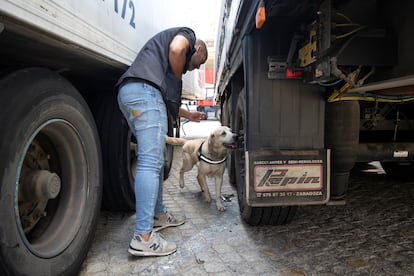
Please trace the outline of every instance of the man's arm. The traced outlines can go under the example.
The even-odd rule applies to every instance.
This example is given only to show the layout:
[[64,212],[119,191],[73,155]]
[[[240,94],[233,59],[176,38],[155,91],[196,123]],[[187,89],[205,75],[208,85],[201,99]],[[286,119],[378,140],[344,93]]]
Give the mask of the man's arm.
[[180,108],[179,111],[179,116],[182,117],[183,117],[191,121],[198,122],[200,122],[203,118],[205,115],[205,113],[197,111],[189,111],[183,108]]
[[176,35],[170,44],[169,49],[169,62],[174,75],[181,80],[184,69],[186,61],[186,56],[187,52],[189,49],[190,43],[187,38],[182,35]]

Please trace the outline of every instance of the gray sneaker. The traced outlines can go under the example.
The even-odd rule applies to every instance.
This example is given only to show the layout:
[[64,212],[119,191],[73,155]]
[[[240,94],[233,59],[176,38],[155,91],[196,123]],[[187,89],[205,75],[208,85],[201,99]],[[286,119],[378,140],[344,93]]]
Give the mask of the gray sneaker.
[[154,222],[153,231],[159,231],[168,227],[178,226],[184,224],[185,222],[185,218],[180,216],[175,216],[168,212],[166,212],[167,216],[163,219],[159,219],[155,217],[154,218]]
[[140,235],[134,234],[134,236],[130,243],[128,251],[131,254],[135,256],[165,256],[176,252],[177,248],[176,244],[173,242],[167,242],[160,234],[153,231],[150,236],[148,241],[143,241]]

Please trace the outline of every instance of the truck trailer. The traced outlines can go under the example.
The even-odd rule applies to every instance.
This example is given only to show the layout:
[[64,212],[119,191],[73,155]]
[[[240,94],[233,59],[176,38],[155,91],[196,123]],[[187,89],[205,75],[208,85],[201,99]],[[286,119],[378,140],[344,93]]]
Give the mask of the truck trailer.
[[230,181],[236,186],[241,215],[250,225],[276,225],[290,222],[301,205],[345,204],[351,169],[377,160],[389,176],[413,181],[414,141],[414,53],[414,38],[411,33],[414,26],[414,2],[406,0],[387,1],[381,0],[223,0],[216,44],[216,78],[215,91],[217,99],[221,106],[221,120],[223,125],[230,126],[240,137],[237,150],[232,152],[227,165]]
[[[0,217],[0,275],[73,275],[77,274],[92,242],[100,209],[119,211],[135,211],[134,178],[137,148],[136,142],[118,108],[114,86],[118,79],[133,61],[139,50],[147,40],[160,30],[180,23],[179,19],[162,16],[172,12],[172,2],[163,3],[162,7],[153,1],[127,0],[95,0],[91,1],[43,0],[0,0]],[[172,146],[167,146],[164,179],[168,176],[172,158]],[[170,120],[168,135],[172,135],[173,124]]]

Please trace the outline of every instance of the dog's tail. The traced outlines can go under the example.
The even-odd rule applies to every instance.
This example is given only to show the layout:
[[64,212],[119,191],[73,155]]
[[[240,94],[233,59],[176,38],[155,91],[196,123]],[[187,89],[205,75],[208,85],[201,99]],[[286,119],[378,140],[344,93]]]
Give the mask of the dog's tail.
[[187,140],[183,138],[178,138],[174,137],[166,136],[166,143],[171,145],[178,146],[183,146]]

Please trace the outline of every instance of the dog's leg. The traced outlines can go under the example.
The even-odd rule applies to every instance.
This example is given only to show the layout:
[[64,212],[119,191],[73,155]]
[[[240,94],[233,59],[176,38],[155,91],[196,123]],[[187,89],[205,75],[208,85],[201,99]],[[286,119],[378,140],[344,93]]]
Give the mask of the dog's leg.
[[183,152],[182,166],[180,170],[179,182],[180,188],[184,188],[184,173],[191,170],[194,164],[193,163],[191,159],[191,155],[184,151]]
[[206,177],[199,172],[197,176],[197,179],[201,189],[203,193],[203,196],[206,202],[210,203],[211,201],[211,196],[207,185],[206,178]]
[[184,172],[182,168],[180,171],[179,180],[179,184],[180,188],[184,188]]
[[216,205],[218,210],[221,211],[225,211],[225,208],[223,204],[222,205],[221,194],[221,190],[223,181],[223,177],[219,176],[215,176],[214,178],[215,180],[216,198]]

